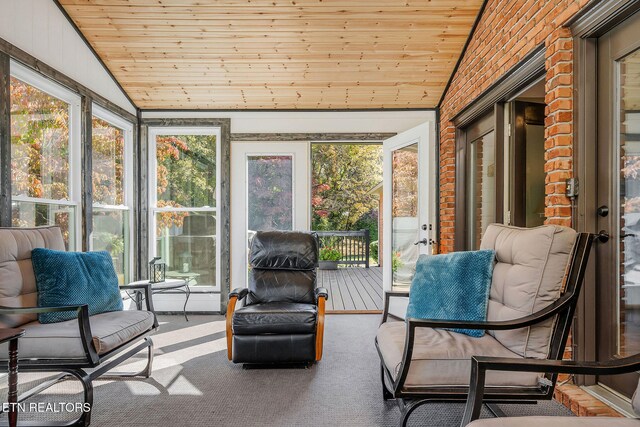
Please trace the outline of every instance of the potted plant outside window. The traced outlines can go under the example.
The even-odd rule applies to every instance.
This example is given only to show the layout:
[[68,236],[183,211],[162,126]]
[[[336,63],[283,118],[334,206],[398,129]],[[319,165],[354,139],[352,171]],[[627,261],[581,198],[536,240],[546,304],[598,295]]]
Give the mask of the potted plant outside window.
[[335,248],[329,247],[322,247],[319,252],[319,269],[326,270],[336,270],[338,267],[338,262],[341,258],[341,252]]

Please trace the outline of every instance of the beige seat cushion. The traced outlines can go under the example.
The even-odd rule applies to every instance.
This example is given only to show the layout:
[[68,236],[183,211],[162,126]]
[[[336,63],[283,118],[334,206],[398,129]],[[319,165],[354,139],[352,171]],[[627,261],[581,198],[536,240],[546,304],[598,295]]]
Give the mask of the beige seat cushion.
[[[18,355],[20,359],[37,358],[85,358],[77,320],[70,320],[58,323],[42,324],[36,321],[20,326],[25,329],[25,335],[19,339]],[[91,330],[93,335],[93,346],[99,355],[104,354],[148,331],[153,327],[154,319],[153,313],[145,311],[133,310],[129,311],[118,311],[98,314],[90,317]],[[6,343],[0,346],[0,358],[8,359],[8,348]]]
[[[514,358],[519,356],[504,347],[493,336],[485,335],[480,338],[470,337],[466,335],[439,329],[425,328],[417,328],[416,332],[414,350],[412,356],[412,361],[405,385],[409,386],[469,386],[471,357],[476,355]],[[385,364],[389,369],[395,379],[399,371],[404,348],[406,329],[405,322],[395,322],[391,321],[381,325],[377,333],[377,342]],[[538,374],[497,372],[493,371],[487,373],[487,384],[491,386],[514,386],[535,387],[538,383]]]
[[535,417],[510,417],[486,419],[477,420],[467,425],[467,427],[538,427],[542,426],[565,427],[640,427],[640,420],[623,418],[599,417],[551,417],[537,416]]
[[[31,251],[35,248],[45,248],[64,251],[65,247],[60,227],[55,226],[49,227],[25,228],[0,228],[0,305],[12,307],[37,307],[37,294],[36,281],[31,259]],[[16,327],[36,320],[38,315],[32,314],[26,315],[0,315],[0,327]]]
[[[481,241],[481,249],[493,249],[496,253],[496,263],[494,267],[487,314],[487,319],[491,321],[508,320],[523,317],[544,308],[559,298],[567,265],[576,237],[576,232],[570,228],[551,225],[527,229],[496,224],[490,224]],[[544,358],[548,355],[553,319],[549,320],[538,325],[517,330],[488,332],[511,351],[521,356],[531,358]]]

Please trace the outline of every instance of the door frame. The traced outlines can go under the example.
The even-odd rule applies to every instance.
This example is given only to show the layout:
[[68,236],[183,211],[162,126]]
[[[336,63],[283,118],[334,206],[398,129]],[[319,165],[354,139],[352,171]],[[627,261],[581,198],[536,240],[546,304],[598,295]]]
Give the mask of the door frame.
[[[575,86],[574,97],[574,136],[573,151],[574,173],[579,183],[579,195],[574,201],[572,224],[577,231],[597,232],[597,220],[594,209],[597,205],[597,176],[596,172],[598,154],[597,149],[597,105],[593,101],[597,96],[597,82],[596,73],[598,62],[597,50],[598,38],[610,31],[625,19],[640,10],[640,3],[633,0],[605,0],[588,7],[567,23],[573,33],[574,75]],[[576,317],[572,330],[573,360],[597,360],[597,338],[594,332],[597,328],[596,293],[596,267],[595,256],[591,256],[587,268],[583,289],[578,302]],[[574,379],[578,385],[596,385],[596,377],[580,375]]]
[[311,163],[310,142],[276,142],[265,144],[265,142],[233,142],[231,149],[231,184],[231,211],[233,215],[234,210],[242,210],[242,217],[237,215],[232,216],[231,227],[231,279],[234,287],[247,287],[247,254],[244,247],[237,243],[245,241],[248,224],[247,206],[248,202],[246,189],[248,173],[246,160],[248,156],[292,156],[293,161],[292,168],[292,212],[293,218],[292,230],[310,230],[311,209],[310,190],[311,176],[310,161]]

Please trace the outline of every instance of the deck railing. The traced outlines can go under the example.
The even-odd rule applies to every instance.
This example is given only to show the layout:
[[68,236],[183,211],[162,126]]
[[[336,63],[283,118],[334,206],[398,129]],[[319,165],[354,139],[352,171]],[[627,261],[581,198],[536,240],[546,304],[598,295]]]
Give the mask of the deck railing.
[[370,245],[370,235],[369,230],[365,229],[357,231],[316,231],[319,238],[321,247],[331,247],[340,251],[342,257],[338,262],[339,264],[356,265],[362,264],[369,269]]

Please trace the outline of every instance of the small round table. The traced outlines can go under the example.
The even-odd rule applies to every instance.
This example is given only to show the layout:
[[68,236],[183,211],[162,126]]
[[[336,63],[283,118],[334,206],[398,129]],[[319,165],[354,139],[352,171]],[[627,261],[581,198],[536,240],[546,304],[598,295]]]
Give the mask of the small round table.
[[[187,281],[183,279],[167,279],[163,282],[151,283],[151,288],[152,294],[162,293],[170,291],[176,291],[176,290],[185,294],[185,300],[183,308],[183,313],[186,321],[189,321],[186,310],[190,294],[190,289]],[[143,298],[141,290],[134,290],[135,294],[135,300],[137,309],[141,310]],[[149,280],[142,280],[140,281],[133,282],[130,284],[148,284]]]

